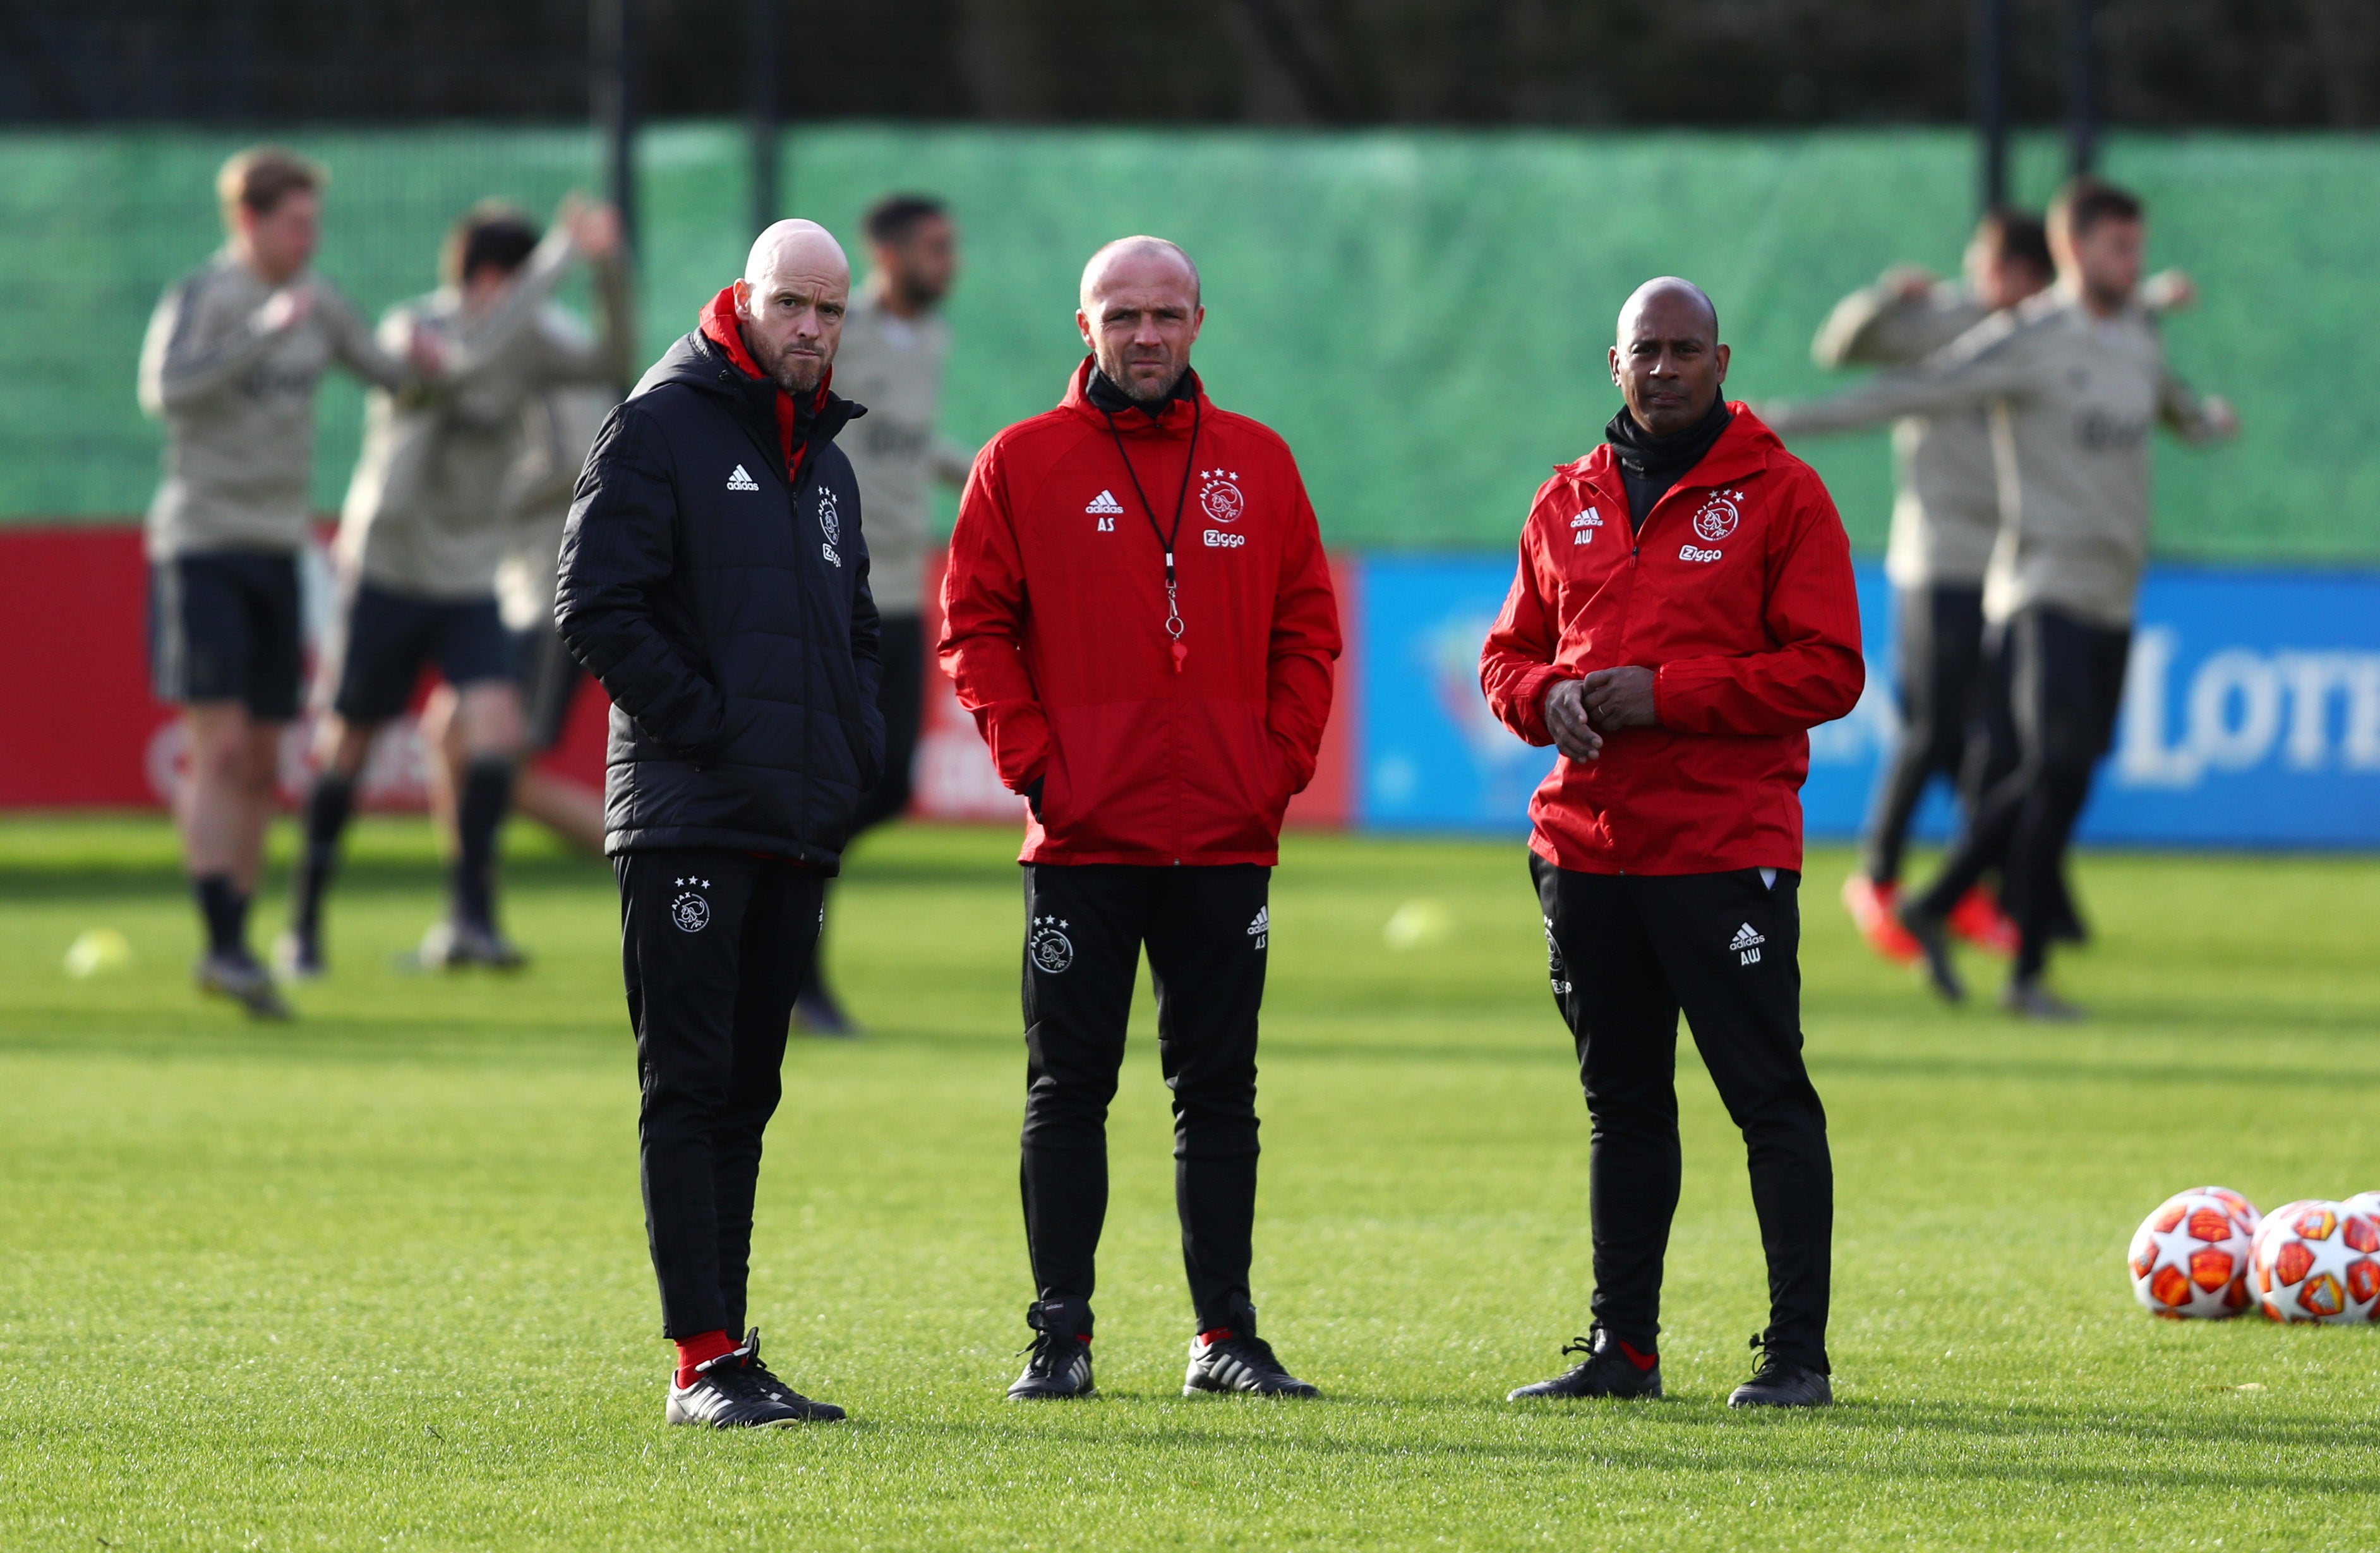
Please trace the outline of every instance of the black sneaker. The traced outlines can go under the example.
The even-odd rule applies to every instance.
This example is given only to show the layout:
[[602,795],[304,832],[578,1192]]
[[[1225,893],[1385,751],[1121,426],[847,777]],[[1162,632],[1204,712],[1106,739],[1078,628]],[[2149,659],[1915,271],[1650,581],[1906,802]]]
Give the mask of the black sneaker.
[[237,1001],[251,1018],[265,1021],[289,1021],[295,1016],[280,995],[269,972],[248,955],[210,955],[203,957],[193,968],[194,983],[201,991]]
[[2011,979],[2003,989],[1999,999],[2002,1009],[2023,1019],[2046,1022],[2075,1022],[2086,1018],[2085,1011],[2079,1006],[2058,997],[2037,978]]
[[1592,1325],[1588,1335],[1575,1339],[1561,1350],[1562,1355],[1580,1354],[1583,1361],[1562,1375],[1508,1392],[1507,1401],[1544,1399],[1571,1399],[1658,1400],[1664,1395],[1658,1363],[1641,1369],[1621,1351],[1619,1342],[1598,1322]]
[[273,952],[273,964],[285,979],[297,982],[310,982],[319,980],[324,972],[324,962],[318,941],[293,931],[283,932],[275,940]]
[[1250,1331],[1244,1335],[1233,1329],[1222,1329],[1211,1338],[1193,1337],[1183,1395],[1192,1397],[1206,1393],[1245,1393],[1254,1395],[1306,1398],[1318,1397],[1318,1388],[1286,1373],[1268,1343]]
[[1936,992],[1951,1003],[1964,1001],[1965,990],[1953,961],[1947,917],[1924,909],[1917,899],[1903,901],[1897,913],[1900,923],[1920,947],[1927,976]]
[[1025,1352],[1031,1355],[1024,1371],[1007,1391],[1008,1400],[1059,1400],[1087,1398],[1095,1394],[1090,1343],[1082,1333],[1088,1313],[1078,1306],[1069,1307],[1058,1302],[1038,1302],[1027,1308],[1026,1324],[1038,1333]]
[[419,964],[425,970],[452,970],[473,966],[506,971],[519,970],[527,963],[523,953],[493,927],[446,919],[433,924],[425,935],[418,952]]
[[808,1400],[771,1372],[760,1360],[759,1329],[751,1328],[743,1346],[698,1366],[693,1382],[685,1388],[670,1383],[665,1411],[666,1424],[717,1427],[778,1427],[843,1420],[846,1414],[839,1406]]
[[[1728,1404],[1731,1408],[1766,1407],[1812,1408],[1830,1406],[1833,1401],[1829,1378],[1825,1371],[1782,1359],[1765,1351],[1753,1377],[1731,1393]],[[1762,1339],[1755,1336],[1752,1347],[1762,1350]]]
[[849,1016],[832,993],[822,986],[814,985],[804,989],[797,998],[794,1012],[794,1025],[808,1034],[832,1039],[857,1040],[866,1033]]

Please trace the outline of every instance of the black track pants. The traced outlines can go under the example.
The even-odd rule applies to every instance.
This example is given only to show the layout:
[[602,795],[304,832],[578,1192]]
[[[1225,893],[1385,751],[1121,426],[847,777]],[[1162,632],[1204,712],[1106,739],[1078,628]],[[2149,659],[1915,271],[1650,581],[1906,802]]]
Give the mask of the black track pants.
[[1591,1123],[1590,1204],[1595,1282],[1591,1313],[1617,1338],[1645,1352],[1656,1351],[1663,1259],[1680,1190],[1681,1156],[1674,1078],[1677,1024],[1682,1007],[1706,1066],[1743,1139],[1768,1272],[1771,1318],[1764,1338],[1769,1353],[1825,1370],[1832,1217],[1832,1177],[1824,1111],[1803,1065],[1799,1021],[1798,874],[1779,871],[1768,885],[1758,869],[1695,875],[1602,875],[1562,870],[1533,855],[1530,862],[1546,925],[1555,1000],[1574,1037]]
[[1029,864],[1024,870],[1028,923],[1022,994],[1029,1070],[1020,1175],[1028,1249],[1039,1298],[1081,1304],[1084,1334],[1108,1192],[1104,1120],[1118,1081],[1139,955],[1147,948],[1157,1000],[1160,1066],[1172,1104],[1177,1206],[1186,1274],[1200,1329],[1253,1327],[1248,1284],[1258,1148],[1255,1062],[1269,939],[1269,869],[1255,865],[1199,867]]
[[755,1191],[765,1128],[778,1103],[790,1013],[815,941],[825,876],[813,871],[731,850],[659,850],[627,852],[613,859],[621,891],[625,978],[641,1082],[640,1162],[650,1248],[660,1289],[666,1337],[743,1331]]
[[1938,774],[1957,782],[1979,711],[1978,682],[1984,634],[1981,585],[1943,584],[1896,590],[1896,666],[1901,729],[1875,792],[1864,841],[1862,870],[1868,878],[1883,884],[1898,879],[1911,820],[1931,779]]
[[2089,792],[2095,764],[2110,747],[2128,663],[2131,631],[2090,624],[2056,610],[2039,607],[2022,611],[2009,622],[1997,650],[2003,657],[2013,763],[1983,794],[1968,830],[1920,901],[1923,909],[1945,914],[1996,862],[2004,868],[2003,902],[2022,935],[2015,972],[2029,977],[2044,968],[2050,943],[2073,917],[2063,877],[2065,850]]

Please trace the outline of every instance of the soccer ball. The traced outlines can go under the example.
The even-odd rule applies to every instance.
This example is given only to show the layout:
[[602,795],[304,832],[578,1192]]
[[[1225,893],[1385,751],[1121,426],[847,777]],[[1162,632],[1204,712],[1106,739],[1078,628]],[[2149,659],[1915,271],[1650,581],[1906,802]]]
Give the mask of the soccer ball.
[[2343,1200],[2343,1205],[2349,1213],[2374,1218],[2380,1222],[2380,1191],[2361,1192]]
[[2194,1190],[2170,1198],[2145,1219],[2131,1241],[2128,1261],[2137,1299],[2151,1313],[2169,1318],[2226,1318],[2239,1314],[2253,1303],[2247,1282],[2254,1210],[2239,1193],[2217,1188]]
[[2366,1322],[2380,1315],[2380,1218],[2336,1201],[2309,1200],[2290,1204],[2267,1218],[2255,1236],[2252,1251],[2251,1286],[2266,1317],[2277,1322],[2342,1324]]
[[2226,1187],[2211,1185],[2188,1190],[2177,1196],[2202,1196],[2218,1198],[2230,1208],[2234,1216],[2243,1221],[2252,1236],[2262,1224],[2263,1217],[2252,1204],[2242,1194]]

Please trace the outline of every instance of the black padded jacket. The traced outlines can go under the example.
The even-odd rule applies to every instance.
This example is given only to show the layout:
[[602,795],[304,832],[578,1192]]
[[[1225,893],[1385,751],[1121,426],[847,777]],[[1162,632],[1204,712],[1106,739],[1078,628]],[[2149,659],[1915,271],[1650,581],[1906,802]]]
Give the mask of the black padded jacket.
[[606,853],[665,848],[717,848],[756,852],[834,873],[860,796],[880,779],[886,735],[878,703],[880,620],[870,594],[857,484],[834,435],[863,409],[828,394],[802,408],[792,433],[802,452],[789,483],[777,420],[776,385],[749,374],[699,331],[679,339],[606,422],[578,481],[561,554],[555,619],[565,642],[612,698],[605,792]]

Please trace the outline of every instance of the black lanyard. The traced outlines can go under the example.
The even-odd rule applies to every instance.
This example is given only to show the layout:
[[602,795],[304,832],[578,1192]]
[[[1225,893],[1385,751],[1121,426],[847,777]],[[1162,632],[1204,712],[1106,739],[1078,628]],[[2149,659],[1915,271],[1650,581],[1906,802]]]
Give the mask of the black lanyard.
[[1103,408],[1101,411],[1149,527],[1163,547],[1168,612],[1165,628],[1169,636],[1174,673],[1181,673],[1189,650],[1183,641],[1184,622],[1179,613],[1175,550],[1186,505],[1187,490],[1195,462],[1202,410],[1197,395],[1192,397],[1194,414],[1192,433],[1170,535],[1160,526],[1123,442],[1114,415]]

